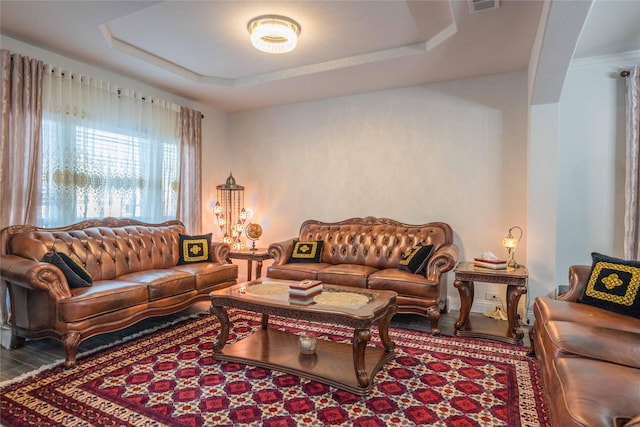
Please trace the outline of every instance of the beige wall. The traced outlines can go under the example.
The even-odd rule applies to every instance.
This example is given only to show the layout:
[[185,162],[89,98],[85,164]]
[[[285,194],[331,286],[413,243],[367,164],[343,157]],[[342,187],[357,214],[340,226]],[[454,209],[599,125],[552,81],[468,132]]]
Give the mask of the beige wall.
[[[525,71],[478,78],[385,91],[233,114],[228,118],[228,163],[222,169],[204,167],[204,182],[221,184],[232,170],[238,183],[246,187],[245,204],[255,211],[254,219],[265,228],[261,245],[295,236],[303,220],[311,218],[329,221],[369,215],[392,218],[407,223],[448,222],[454,229],[456,243],[461,247],[461,259],[469,259],[487,250],[505,257],[501,241],[510,226],[518,224],[526,230],[526,192],[527,80]],[[449,296],[453,298],[452,307],[457,308],[458,293],[450,284]],[[215,199],[215,192],[203,195],[206,206]],[[480,285],[476,294],[479,300],[484,296]],[[517,257],[525,261],[524,247]]]

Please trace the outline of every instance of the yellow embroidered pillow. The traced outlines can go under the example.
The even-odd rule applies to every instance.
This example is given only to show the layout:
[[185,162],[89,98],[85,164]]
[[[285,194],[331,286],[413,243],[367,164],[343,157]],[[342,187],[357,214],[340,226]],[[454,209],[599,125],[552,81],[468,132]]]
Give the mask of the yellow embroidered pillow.
[[291,255],[289,258],[288,263],[320,263],[324,241],[300,241],[294,240],[293,245],[293,250]]
[[410,272],[416,274],[420,274],[424,269],[431,254],[433,249],[433,245],[426,245],[418,244],[408,250],[399,262],[398,269]]
[[592,256],[593,262],[590,276],[583,295],[579,298],[578,302],[601,308],[640,319],[640,262],[624,260],[607,256],[593,252]]
[[212,262],[211,251],[211,243],[212,233],[207,233],[209,234],[191,236],[179,234],[179,256],[178,265],[203,262]]

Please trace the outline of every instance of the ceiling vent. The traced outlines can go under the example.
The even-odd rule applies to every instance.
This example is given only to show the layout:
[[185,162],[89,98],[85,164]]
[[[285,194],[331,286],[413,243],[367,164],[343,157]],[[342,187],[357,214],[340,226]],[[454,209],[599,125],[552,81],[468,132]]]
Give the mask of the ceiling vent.
[[499,7],[500,0],[469,0],[470,13],[475,13],[495,9]]

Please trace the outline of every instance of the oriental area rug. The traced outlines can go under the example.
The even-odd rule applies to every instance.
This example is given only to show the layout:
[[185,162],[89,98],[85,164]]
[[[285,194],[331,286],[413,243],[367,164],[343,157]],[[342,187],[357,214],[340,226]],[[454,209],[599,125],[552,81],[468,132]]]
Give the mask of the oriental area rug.
[[[395,328],[390,329],[390,337],[396,344],[395,359],[384,365],[374,378],[375,385],[369,396],[361,397],[320,383],[277,371],[212,359],[212,344],[221,326],[217,318],[204,313],[79,356],[77,369],[65,370],[61,363],[0,385],[1,423],[7,426],[251,426],[412,426],[416,425],[464,427],[481,426],[537,427],[551,425],[544,400],[537,361],[527,357],[525,347],[457,337],[434,337],[427,333]],[[270,316],[269,327],[295,333],[310,332],[322,339],[350,342],[354,332],[345,327],[292,320]],[[261,327],[261,315],[232,309],[228,311],[231,326],[228,343],[243,338]],[[370,345],[381,346],[377,329],[373,327]]]

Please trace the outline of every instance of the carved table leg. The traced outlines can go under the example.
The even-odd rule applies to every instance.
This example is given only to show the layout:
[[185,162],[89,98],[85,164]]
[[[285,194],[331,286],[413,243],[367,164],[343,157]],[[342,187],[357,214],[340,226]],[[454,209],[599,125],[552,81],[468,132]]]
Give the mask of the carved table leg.
[[371,337],[370,329],[357,329],[354,331],[353,346],[353,356],[355,372],[359,386],[364,388],[368,387],[370,383],[370,379],[366,371],[365,362],[365,352],[367,344]]
[[397,312],[397,307],[397,305],[389,306],[387,313],[380,319],[378,326],[380,338],[382,343],[384,347],[387,352],[391,352],[395,349],[395,344],[389,337],[388,333],[390,322],[393,316]]
[[523,285],[508,285],[507,290],[507,314],[510,337],[520,340],[524,337],[524,333],[519,325],[517,310],[520,297],[527,292],[527,287]]
[[221,323],[221,327],[218,339],[214,340],[213,345],[213,352],[220,352],[225,345],[228,338],[229,330],[229,321],[227,313],[224,307],[211,305],[210,309],[210,313],[215,316],[219,319]]
[[252,261],[253,260],[249,259],[247,261],[247,271],[248,269],[247,275],[248,281],[252,281]]
[[466,325],[468,321],[470,310],[473,302],[474,296],[474,281],[464,281],[457,279],[454,282],[454,286],[458,289],[460,296],[461,304],[459,317],[457,321],[454,326],[456,331],[462,330]]
[[268,322],[269,316],[266,314],[262,314],[262,321],[261,326],[263,330],[267,329],[268,327]]
[[262,276],[262,267],[263,263],[262,260],[258,260],[256,264],[256,279],[260,279]]
[[76,360],[77,352],[80,342],[80,333],[76,332],[70,332],[63,335],[62,342],[65,354],[65,368],[67,369],[76,368]]

